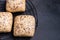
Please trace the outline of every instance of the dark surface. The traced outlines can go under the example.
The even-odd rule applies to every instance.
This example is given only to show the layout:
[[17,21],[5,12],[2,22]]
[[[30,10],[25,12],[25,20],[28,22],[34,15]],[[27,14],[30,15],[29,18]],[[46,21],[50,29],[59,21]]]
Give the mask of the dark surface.
[[38,18],[39,22],[37,31],[34,37],[35,38],[30,39],[33,40],[60,40],[60,0],[35,0],[37,1],[33,0],[32,3],[33,1],[33,5],[34,3],[38,13]]
[[[34,37],[27,40],[60,40],[60,0],[31,0],[37,10],[38,18],[38,22],[39,20],[38,25],[38,26]],[[12,38],[12,40],[13,40],[13,39]],[[21,40],[21,39],[20,38],[20,40]]]

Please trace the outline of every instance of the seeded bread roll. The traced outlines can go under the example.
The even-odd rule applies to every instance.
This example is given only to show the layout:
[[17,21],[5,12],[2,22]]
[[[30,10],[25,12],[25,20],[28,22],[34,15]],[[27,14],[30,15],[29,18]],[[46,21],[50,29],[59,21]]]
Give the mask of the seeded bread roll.
[[9,12],[24,12],[25,10],[25,0],[6,0],[6,10]]
[[13,32],[14,36],[26,37],[25,36],[31,37],[34,36],[35,28],[35,18],[33,16],[29,15],[19,15],[21,16],[16,16],[14,22],[14,34]]
[[8,12],[0,12],[0,32],[10,32],[12,27],[12,14]]

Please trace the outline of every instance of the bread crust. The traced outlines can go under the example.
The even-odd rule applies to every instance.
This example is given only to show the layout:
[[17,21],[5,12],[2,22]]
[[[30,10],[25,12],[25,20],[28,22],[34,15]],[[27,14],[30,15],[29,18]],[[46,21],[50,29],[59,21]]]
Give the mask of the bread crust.
[[13,32],[14,36],[19,36],[22,37],[20,36],[25,37],[23,36],[27,37],[26,36],[30,37],[34,36],[35,30],[35,18],[33,16],[29,15],[18,15],[20,16],[16,16],[14,20],[14,34]]
[[0,32],[11,32],[12,27],[12,23],[13,17],[11,13],[9,12],[0,12]]
[[24,12],[25,10],[25,3],[26,5],[25,0],[6,0],[6,11],[11,12]]

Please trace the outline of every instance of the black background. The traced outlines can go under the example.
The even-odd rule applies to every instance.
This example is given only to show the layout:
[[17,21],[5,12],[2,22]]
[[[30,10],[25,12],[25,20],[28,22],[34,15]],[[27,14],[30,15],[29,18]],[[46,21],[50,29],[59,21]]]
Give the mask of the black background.
[[37,10],[38,18],[39,24],[38,22],[38,27],[36,31],[35,36],[30,40],[60,40],[60,0],[31,0],[32,2],[35,6]]
[[[31,1],[35,7],[37,11],[38,17],[38,25],[37,29],[33,38],[27,40],[60,40],[60,0],[31,0]],[[9,38],[8,40],[10,40]],[[3,5],[3,7],[4,7],[4,6]],[[0,9],[1,9],[1,8],[0,7]],[[3,9],[3,8],[2,7],[2,9]],[[13,39],[12,38],[12,40],[13,40]]]

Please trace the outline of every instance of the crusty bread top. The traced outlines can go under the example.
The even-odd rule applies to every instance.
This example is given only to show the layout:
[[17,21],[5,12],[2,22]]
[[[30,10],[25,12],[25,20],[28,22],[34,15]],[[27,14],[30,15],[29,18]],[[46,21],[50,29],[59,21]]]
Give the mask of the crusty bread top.
[[35,18],[33,16],[29,15],[18,15],[20,16],[16,16],[14,22],[14,33],[15,31],[14,35],[16,36],[20,35],[19,36],[23,35],[24,36],[33,36],[35,31]]
[[7,32],[7,31],[10,32],[11,31],[12,23],[13,18],[11,13],[9,12],[0,12],[0,32],[4,32],[2,31]]
[[25,11],[25,0],[7,0],[6,5],[6,10],[10,12],[14,12],[21,11]]

